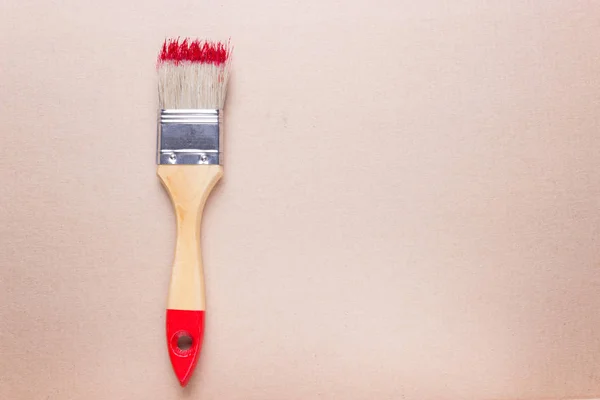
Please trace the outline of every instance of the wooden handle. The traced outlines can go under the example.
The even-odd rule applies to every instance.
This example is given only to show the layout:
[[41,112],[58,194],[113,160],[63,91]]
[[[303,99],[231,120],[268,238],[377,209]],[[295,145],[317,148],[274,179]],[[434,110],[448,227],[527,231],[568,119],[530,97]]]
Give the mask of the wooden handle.
[[202,214],[205,203],[212,189],[223,174],[223,168],[218,165],[159,165],[157,172],[170,197],[175,210],[177,225],[177,234],[174,261],[167,303],[167,340],[170,358],[175,372],[182,386],[186,385],[193,371],[201,350],[204,328],[205,296],[205,288],[200,243]]

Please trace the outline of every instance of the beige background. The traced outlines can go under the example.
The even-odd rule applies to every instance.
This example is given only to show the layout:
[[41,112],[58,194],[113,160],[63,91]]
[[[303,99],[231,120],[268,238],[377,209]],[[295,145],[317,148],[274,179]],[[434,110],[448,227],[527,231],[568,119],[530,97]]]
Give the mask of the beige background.
[[[600,102],[600,2],[567,0],[266,1],[47,1],[3,0],[0,11],[0,182],[0,398],[5,399],[465,399],[551,398],[600,396],[600,171],[598,167]],[[164,341],[164,309],[174,237],[174,216],[155,174],[155,56],[165,35],[231,37],[237,47],[227,109],[226,175],[208,205],[203,229],[209,306],[205,351],[189,387],[182,391],[171,371]]]

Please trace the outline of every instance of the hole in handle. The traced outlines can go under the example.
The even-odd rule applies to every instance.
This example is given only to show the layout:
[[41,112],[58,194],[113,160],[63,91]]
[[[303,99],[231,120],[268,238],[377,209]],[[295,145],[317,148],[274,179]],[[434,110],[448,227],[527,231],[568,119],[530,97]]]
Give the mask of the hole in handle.
[[175,333],[172,337],[170,343],[172,351],[178,356],[186,357],[193,353],[193,348],[195,344],[194,339],[188,331],[182,330]]
[[184,351],[189,350],[192,346],[193,342],[193,338],[186,332],[183,332],[177,339],[177,345],[178,349]]

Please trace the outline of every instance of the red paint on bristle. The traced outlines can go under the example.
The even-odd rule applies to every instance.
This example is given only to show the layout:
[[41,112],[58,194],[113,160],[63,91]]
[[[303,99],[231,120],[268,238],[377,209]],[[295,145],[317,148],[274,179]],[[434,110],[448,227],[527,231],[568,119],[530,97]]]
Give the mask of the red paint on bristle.
[[158,62],[172,62],[177,64],[183,61],[188,61],[194,63],[204,63],[208,64],[221,65],[225,63],[229,55],[226,46],[220,42],[215,42],[184,39],[181,43],[178,38],[165,40],[158,58]]

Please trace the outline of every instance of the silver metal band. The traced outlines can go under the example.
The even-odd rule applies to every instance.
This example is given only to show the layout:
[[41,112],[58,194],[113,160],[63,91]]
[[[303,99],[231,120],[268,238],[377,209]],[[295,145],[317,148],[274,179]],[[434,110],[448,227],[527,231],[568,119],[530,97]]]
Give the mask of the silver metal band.
[[158,141],[157,164],[169,164],[206,165],[217,164],[222,165],[222,110],[214,109],[164,109],[160,111],[158,130]]

